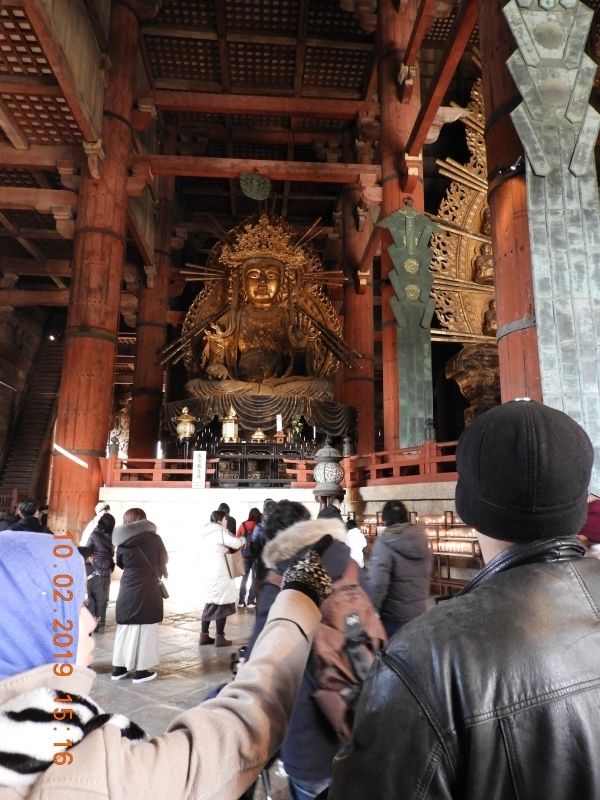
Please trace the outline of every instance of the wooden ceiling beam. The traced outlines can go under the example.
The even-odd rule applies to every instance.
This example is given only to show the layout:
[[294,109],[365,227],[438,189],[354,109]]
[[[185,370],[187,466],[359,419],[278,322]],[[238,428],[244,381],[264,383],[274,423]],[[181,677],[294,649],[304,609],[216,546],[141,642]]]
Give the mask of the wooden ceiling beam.
[[307,40],[308,24],[309,0],[300,0],[298,16],[297,43],[295,61],[294,86],[294,96],[300,96],[302,90]]
[[0,79],[0,93],[5,94],[16,94],[28,96],[40,96],[54,98],[63,97],[63,92],[60,86],[54,82],[49,84],[38,78],[3,76]]
[[430,85],[428,94],[422,105],[410,135],[406,148],[406,154],[411,157],[417,156],[421,153],[425,140],[464,52],[478,19],[479,0],[464,0],[458,12],[454,26],[449,36],[443,53],[440,57],[438,69]]
[[227,40],[227,19],[225,3],[216,3],[215,8],[219,55],[219,62],[221,77],[222,91],[228,93],[231,88],[229,51]]
[[26,276],[71,277],[71,262],[67,260],[54,259],[42,261],[38,261],[30,259],[22,259],[7,257],[0,257],[0,271],[4,273],[10,273],[20,276]]
[[225,178],[237,178],[243,172],[250,172],[254,170],[272,180],[287,180],[301,182],[350,184],[356,182],[361,174],[374,174],[379,181],[382,169],[377,165],[310,162],[294,162],[228,158],[160,155],[146,156],[138,155],[133,158],[134,167],[145,168],[149,167],[153,175],[173,175],[183,177]]
[[[213,141],[227,141],[228,137],[231,141],[249,143],[283,145],[311,145],[315,142],[341,141],[342,133],[334,131],[310,131],[263,129],[254,128],[234,129],[230,130],[225,126],[213,125],[200,122],[196,128],[193,124],[178,125],[179,132],[195,132]],[[193,146],[193,142],[184,142],[179,143],[179,151],[184,153],[186,145]]]
[[[37,0],[23,0],[23,7],[47,58],[49,64],[62,90],[63,95],[85,139],[90,142],[95,142],[101,138],[101,129],[78,86],[77,76],[73,70],[72,63],[76,63],[76,59],[71,63],[69,55],[74,57],[76,50],[82,46],[79,41],[71,42],[71,53],[66,53],[56,32],[60,29],[61,20],[56,18],[54,14],[50,9],[50,4],[42,3]],[[100,63],[98,63],[98,72],[100,72]]]
[[2,100],[0,100],[0,128],[1,128],[13,147],[19,150],[27,150],[30,144],[27,137]]
[[[50,307],[68,307],[70,298],[70,289],[65,288],[42,290],[24,289],[8,289],[0,290],[0,307],[10,306],[13,307],[29,307],[33,306]],[[121,292],[121,301],[128,309],[132,304],[132,294],[125,292]]]
[[174,112],[257,115],[292,116],[307,118],[342,119],[353,119],[360,113],[379,113],[379,103],[359,100],[329,99],[299,97],[238,94],[225,94],[197,92],[180,92],[157,89],[145,95],[150,97],[159,109]]
[[71,162],[77,164],[82,161],[82,149],[79,145],[56,146],[32,145],[26,150],[16,150],[12,145],[5,143],[0,143],[0,168],[13,169],[24,169],[32,171],[57,171],[57,163],[62,162]]
[[2,187],[0,194],[0,208],[5,211],[10,210],[34,210],[42,214],[52,214],[52,208],[59,206],[68,206],[74,209],[79,199],[75,192],[64,190],[44,189],[24,187]]

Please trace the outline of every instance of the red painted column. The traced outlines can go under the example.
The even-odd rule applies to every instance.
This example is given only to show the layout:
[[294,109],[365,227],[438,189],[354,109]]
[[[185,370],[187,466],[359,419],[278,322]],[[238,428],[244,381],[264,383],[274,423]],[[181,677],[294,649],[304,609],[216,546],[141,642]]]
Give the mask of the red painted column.
[[360,199],[359,190],[349,187],[343,194],[343,208],[344,253],[343,258],[346,274],[351,278],[344,286],[344,339],[352,347],[363,355],[359,368],[350,369],[345,367],[343,371],[342,392],[343,402],[356,408],[358,414],[356,444],[357,452],[361,454],[375,452],[375,419],[373,287],[372,263],[363,267],[370,272],[362,294],[357,293],[354,279],[373,226],[371,215],[367,213],[362,231],[357,231],[354,214],[356,206]]
[[[382,217],[386,217],[404,206],[405,193],[401,189],[399,171],[403,153],[420,106],[419,79],[415,78],[415,87],[409,103],[402,103],[399,98],[398,73],[416,16],[419,0],[409,0],[401,13],[396,11],[394,0],[380,0],[377,36],[378,58],[378,85],[381,117],[380,154],[382,169]],[[388,281],[382,280],[382,347],[384,426],[384,450],[399,449],[400,411],[400,390],[398,376],[397,333],[397,323],[389,303],[394,291]],[[382,238],[381,274],[384,280],[393,267],[386,248],[392,241],[388,232],[384,230]],[[424,201],[422,177],[422,162],[413,162],[421,171],[415,191],[411,194],[414,206],[420,211],[424,210]]]
[[93,513],[101,481],[98,458],[104,456],[112,406],[113,386],[122,276],[126,238],[127,204],[126,180],[132,145],[131,118],[134,90],[134,78],[139,32],[138,20],[129,5],[113,3],[110,28],[110,81],[106,92],[102,142],[106,154],[100,179],[93,179],[85,166],[81,181],[74,246],[72,287],[65,337],[65,351],[56,425],[55,442],[84,464],[78,463],[64,455],[55,454],[50,499],[50,525],[53,530],[69,529],[78,535]]
[[536,327],[532,323],[534,316],[533,286],[527,208],[527,193],[525,173],[506,178],[493,180],[498,171],[514,163],[524,151],[509,114],[522,100],[506,66],[506,60],[517,48],[501,10],[506,0],[488,0],[480,5],[479,20],[480,42],[486,116],[486,141],[488,172],[490,176],[489,199],[496,278],[497,320],[499,336],[498,345],[500,369],[501,395],[503,402],[523,395],[541,401],[541,384]]
[[[154,458],[158,439],[160,416],[163,398],[164,368],[159,361],[159,351],[164,347],[166,340],[166,316],[168,305],[169,272],[171,268],[171,246],[175,181],[174,176],[160,176],[159,181],[159,218],[156,236],[156,253],[157,275],[152,289],[145,285],[140,293],[137,332],[136,355],[132,394],[131,419],[128,455],[133,458]],[[176,128],[171,124],[167,130],[164,152],[171,153],[175,151]]]

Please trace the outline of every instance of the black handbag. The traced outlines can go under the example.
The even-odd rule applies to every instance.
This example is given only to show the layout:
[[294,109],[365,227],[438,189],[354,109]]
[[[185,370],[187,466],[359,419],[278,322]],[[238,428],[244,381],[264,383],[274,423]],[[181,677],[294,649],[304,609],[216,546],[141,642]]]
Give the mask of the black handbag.
[[155,571],[153,567],[148,558],[142,549],[138,547],[139,551],[148,564],[155,577],[157,578],[159,589],[163,598],[166,599],[170,596],[168,591],[166,585],[163,580]]

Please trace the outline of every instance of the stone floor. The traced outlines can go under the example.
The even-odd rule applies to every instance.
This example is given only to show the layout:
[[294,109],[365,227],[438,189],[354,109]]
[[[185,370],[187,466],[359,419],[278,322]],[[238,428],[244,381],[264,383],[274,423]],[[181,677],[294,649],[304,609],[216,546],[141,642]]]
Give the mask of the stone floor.
[[[232,678],[231,657],[248,639],[254,623],[254,611],[249,609],[242,609],[227,620],[226,635],[234,643],[229,649],[198,645],[201,609],[181,611],[167,601],[165,605],[165,618],[160,627],[160,641],[161,663],[157,670],[158,679],[134,686],[129,678],[118,681],[111,681],[111,661],[115,631],[114,600],[109,604],[106,631],[94,635],[96,644],[92,669],[98,674],[91,695],[105,711],[123,713],[143,728],[149,736],[160,734],[179,713],[200,703],[212,688]],[[270,771],[272,800],[287,800],[287,780],[280,764],[276,764]],[[264,800],[265,794],[261,787],[257,787],[254,800]]]

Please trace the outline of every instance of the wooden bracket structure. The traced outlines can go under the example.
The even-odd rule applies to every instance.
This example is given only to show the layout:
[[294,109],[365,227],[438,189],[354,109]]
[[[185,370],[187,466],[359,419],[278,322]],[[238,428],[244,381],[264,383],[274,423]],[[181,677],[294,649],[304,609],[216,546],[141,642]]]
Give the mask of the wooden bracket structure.
[[153,99],[140,97],[137,101],[137,106],[132,113],[132,126],[135,131],[139,132],[143,132],[149,129],[157,120],[157,110],[156,105]]
[[102,175],[102,169],[105,156],[101,139],[99,139],[93,142],[83,142],[83,148],[87,159],[88,169],[91,177],[95,180],[99,180]]
[[153,178],[152,169],[148,163],[142,161],[137,162],[133,165],[132,174],[127,177],[127,193],[129,197],[140,197],[143,193],[146,187],[151,184]]
[[356,293],[360,295],[365,293],[371,273],[371,267],[374,257],[377,255],[380,245],[382,229],[374,225],[355,275],[355,287]]
[[70,205],[60,204],[62,205],[51,206],[51,212],[54,218],[57,232],[65,239],[73,239],[75,231],[75,223],[73,209]]

